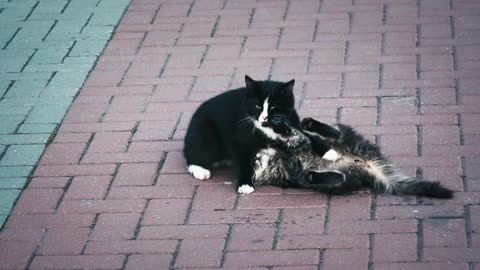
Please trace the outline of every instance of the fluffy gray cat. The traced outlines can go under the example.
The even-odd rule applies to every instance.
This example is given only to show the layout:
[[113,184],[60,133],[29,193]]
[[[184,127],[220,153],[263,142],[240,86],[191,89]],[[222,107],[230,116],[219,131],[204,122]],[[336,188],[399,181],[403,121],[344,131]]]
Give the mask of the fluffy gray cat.
[[372,188],[375,192],[388,194],[405,195],[415,195],[446,199],[453,197],[453,192],[437,182],[424,181],[404,174],[383,156],[378,146],[371,143],[347,125],[340,125],[336,128],[309,118],[304,118],[301,123],[302,130],[295,129],[287,136],[279,137],[274,140],[270,140],[267,147],[257,152],[254,167],[254,183],[259,185],[266,184],[285,187],[308,188],[329,194],[345,194],[366,187]]

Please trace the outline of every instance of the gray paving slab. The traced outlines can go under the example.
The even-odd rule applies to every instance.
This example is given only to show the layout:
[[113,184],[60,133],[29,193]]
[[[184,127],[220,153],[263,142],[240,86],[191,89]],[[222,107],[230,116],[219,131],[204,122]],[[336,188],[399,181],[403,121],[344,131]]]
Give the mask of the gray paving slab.
[[95,64],[97,58],[103,50],[130,1],[126,0],[114,1],[100,0],[33,0],[11,1],[0,0],[0,168],[0,228],[8,217],[14,203],[24,187],[28,184],[29,178],[50,139],[65,115],[77,93]]

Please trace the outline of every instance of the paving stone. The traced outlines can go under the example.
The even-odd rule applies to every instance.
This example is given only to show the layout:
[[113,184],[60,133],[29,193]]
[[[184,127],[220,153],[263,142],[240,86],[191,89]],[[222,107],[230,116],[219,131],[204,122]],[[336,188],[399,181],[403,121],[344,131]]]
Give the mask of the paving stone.
[[50,134],[43,134],[39,133],[41,134],[3,134],[5,135],[0,134],[0,144],[10,145],[11,144],[45,144],[48,140],[50,136]]
[[96,41],[80,41],[75,44],[72,50],[71,52],[70,50],[69,56],[82,56],[99,55],[102,51],[106,44],[106,41],[100,40]]
[[0,178],[0,189],[22,189],[24,188],[26,183],[27,183],[27,178]]
[[46,80],[23,80],[19,81],[16,81],[5,95],[5,97],[38,97],[46,85],[48,81]]
[[18,115],[11,115],[7,116],[0,116],[0,122],[2,122],[2,124],[0,127],[0,134],[6,134],[13,133],[24,119],[24,116]]
[[18,166],[31,165],[35,165],[46,147],[43,145],[10,145],[3,157],[0,161],[0,166]]
[[13,178],[20,177],[27,177],[30,175],[33,168],[33,166],[15,166],[13,167],[10,166],[6,167],[0,167],[0,177],[15,177]]
[[44,133],[48,134],[54,132],[58,125],[56,124],[21,124],[18,130],[19,133],[28,134],[33,134]]
[[3,215],[8,215],[10,212],[21,191],[19,190],[13,190],[15,189],[7,190],[1,189],[0,192],[0,214]]
[[60,123],[63,117],[68,109],[68,106],[62,105],[49,105],[47,106],[35,106],[26,118],[25,123]]
[[15,106],[11,107],[3,106],[1,107],[0,108],[0,116],[3,115],[27,115],[31,108],[30,106]]

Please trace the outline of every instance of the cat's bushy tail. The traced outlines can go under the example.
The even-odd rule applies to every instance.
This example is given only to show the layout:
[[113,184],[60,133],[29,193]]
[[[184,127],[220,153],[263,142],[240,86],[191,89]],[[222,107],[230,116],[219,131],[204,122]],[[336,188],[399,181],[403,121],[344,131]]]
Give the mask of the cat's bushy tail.
[[402,195],[410,195],[423,196],[442,199],[449,199],[453,197],[453,191],[443,186],[438,182],[427,181],[405,175],[398,168],[391,164],[383,164],[379,162],[373,162],[369,164],[369,173],[374,176],[373,188],[378,192],[382,192],[387,194]]

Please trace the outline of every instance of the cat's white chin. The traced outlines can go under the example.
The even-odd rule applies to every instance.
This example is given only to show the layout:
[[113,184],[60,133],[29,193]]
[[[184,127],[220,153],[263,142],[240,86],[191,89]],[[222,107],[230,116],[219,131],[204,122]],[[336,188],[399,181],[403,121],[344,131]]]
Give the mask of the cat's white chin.
[[243,185],[239,187],[238,188],[238,193],[241,194],[249,194],[254,192],[254,188],[251,186],[246,184],[244,185]]
[[189,165],[188,168],[188,170],[196,179],[201,180],[205,180],[210,178],[211,176],[211,175],[210,171],[200,166],[196,165]]

